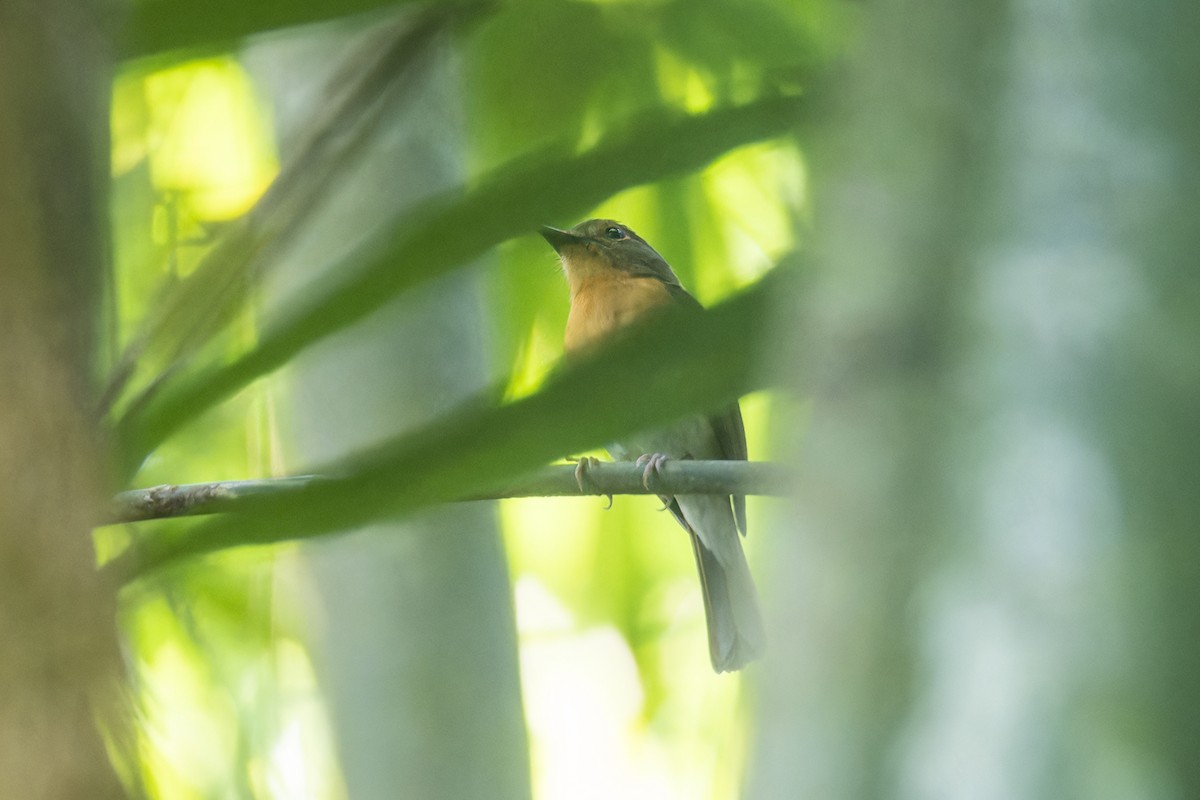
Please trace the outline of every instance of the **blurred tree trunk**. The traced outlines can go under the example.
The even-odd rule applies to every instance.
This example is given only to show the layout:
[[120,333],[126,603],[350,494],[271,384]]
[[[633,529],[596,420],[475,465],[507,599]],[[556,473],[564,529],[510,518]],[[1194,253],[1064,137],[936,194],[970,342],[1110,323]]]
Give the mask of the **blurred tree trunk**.
[[798,304],[793,372],[815,404],[804,442],[798,505],[775,527],[774,650],[764,665],[752,797],[877,798],[881,797],[1016,798],[1200,796],[1200,637],[1200,279],[1196,268],[1200,181],[1200,110],[1195,101],[1200,5],[1184,2],[934,3],[919,10],[895,0],[876,5],[858,60],[829,111],[828,134],[813,153],[821,241],[811,282]]
[[[505,558],[492,506],[460,503],[400,524],[379,524],[354,535],[304,546],[302,561],[312,585],[311,647],[333,716],[345,784],[352,799],[529,797],[528,756],[517,670],[515,623]],[[478,275],[458,275],[406,297],[298,360],[289,385],[287,438],[296,466],[331,459],[432,419],[486,384],[486,327]],[[388,215],[462,179],[458,93],[450,71],[447,42],[435,55],[418,65],[419,74],[384,117],[374,141],[317,221],[285,255],[290,273],[277,282],[277,303]],[[286,148],[289,133],[302,127],[312,90],[347,51],[347,37],[319,36],[261,46],[248,61],[272,92]]]
[[105,489],[93,422],[91,368],[94,323],[106,254],[107,100],[111,73],[98,3],[51,0],[0,0],[0,261],[0,796],[11,798],[109,798],[123,795],[98,733],[95,700],[113,700],[119,662],[112,591],[99,580],[89,533]]

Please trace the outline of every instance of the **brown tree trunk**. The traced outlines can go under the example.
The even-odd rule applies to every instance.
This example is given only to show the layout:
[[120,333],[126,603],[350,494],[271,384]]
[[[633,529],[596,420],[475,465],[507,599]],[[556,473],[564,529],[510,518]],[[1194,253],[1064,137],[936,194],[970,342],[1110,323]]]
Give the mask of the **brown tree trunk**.
[[98,577],[89,533],[103,487],[92,413],[90,362],[96,302],[105,259],[103,205],[107,139],[107,93],[111,77],[95,3],[58,0],[0,0],[0,257],[0,796],[8,798],[103,798],[123,796],[99,734],[95,701],[112,692],[118,664],[113,593]]

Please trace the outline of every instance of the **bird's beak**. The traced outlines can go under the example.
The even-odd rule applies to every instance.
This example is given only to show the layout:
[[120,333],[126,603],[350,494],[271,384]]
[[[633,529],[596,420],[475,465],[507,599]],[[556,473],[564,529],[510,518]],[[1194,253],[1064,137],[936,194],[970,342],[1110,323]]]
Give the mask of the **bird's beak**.
[[540,233],[557,252],[561,253],[563,247],[572,244],[579,244],[585,239],[571,232],[548,226],[541,226]]

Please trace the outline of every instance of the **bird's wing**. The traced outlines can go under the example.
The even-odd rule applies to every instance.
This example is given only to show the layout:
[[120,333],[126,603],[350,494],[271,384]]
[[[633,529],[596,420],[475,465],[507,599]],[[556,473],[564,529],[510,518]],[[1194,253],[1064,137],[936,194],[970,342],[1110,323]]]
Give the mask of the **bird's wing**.
[[[739,404],[735,403],[723,412],[710,417],[710,423],[715,433],[721,452],[721,458],[728,460],[748,460],[748,453],[744,426]],[[745,495],[733,495],[732,499],[735,516],[739,530],[745,535],[747,531]]]
[[[720,448],[720,458],[727,460],[748,460],[748,453],[744,426],[739,404],[735,402],[721,413],[711,416],[710,421]],[[667,283],[668,292],[676,302],[687,308],[702,311],[703,306],[680,285]],[[731,498],[738,528],[744,536],[747,530],[745,500],[744,495],[735,495]]]

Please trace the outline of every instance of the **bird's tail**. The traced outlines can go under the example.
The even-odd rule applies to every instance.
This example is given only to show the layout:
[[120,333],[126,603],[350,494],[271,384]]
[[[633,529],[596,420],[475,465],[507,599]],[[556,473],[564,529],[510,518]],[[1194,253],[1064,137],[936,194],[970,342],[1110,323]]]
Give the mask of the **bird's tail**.
[[715,554],[704,545],[696,534],[689,531],[700,577],[706,616],[710,656],[714,670],[718,673],[737,670],[761,656],[765,650],[765,635],[755,585],[739,541],[733,550],[738,555],[734,563],[728,566],[721,563]]

